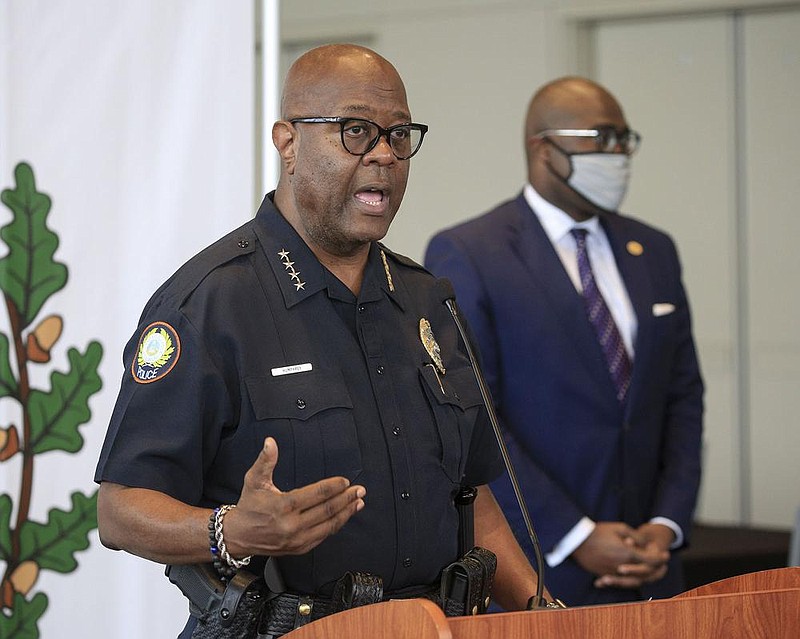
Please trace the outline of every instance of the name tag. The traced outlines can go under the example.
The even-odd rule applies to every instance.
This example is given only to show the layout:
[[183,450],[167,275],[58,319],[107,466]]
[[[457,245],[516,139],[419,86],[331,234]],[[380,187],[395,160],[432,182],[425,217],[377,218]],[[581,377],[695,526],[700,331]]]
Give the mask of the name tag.
[[275,368],[271,369],[272,376],[279,376],[296,373],[310,371],[312,370],[312,363],[305,363],[303,364],[299,364],[282,367]]

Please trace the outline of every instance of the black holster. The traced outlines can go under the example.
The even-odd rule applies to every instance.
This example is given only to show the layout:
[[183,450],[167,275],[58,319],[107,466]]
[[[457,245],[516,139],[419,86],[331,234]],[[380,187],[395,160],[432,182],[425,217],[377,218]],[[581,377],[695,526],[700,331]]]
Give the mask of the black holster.
[[197,620],[196,625],[191,635],[192,639],[251,639],[257,637],[258,627],[268,595],[268,590],[263,577],[240,569],[227,584],[221,581],[211,565],[199,564],[197,565],[167,565],[166,574],[172,583],[176,584],[190,602],[190,612]]

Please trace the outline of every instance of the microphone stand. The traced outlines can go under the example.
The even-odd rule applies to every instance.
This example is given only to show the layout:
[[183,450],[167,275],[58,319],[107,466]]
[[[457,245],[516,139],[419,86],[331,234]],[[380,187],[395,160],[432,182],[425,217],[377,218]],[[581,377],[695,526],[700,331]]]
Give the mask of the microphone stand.
[[444,302],[452,316],[466,348],[467,354],[471,364],[497,441],[514,490],[515,495],[526,526],[528,535],[533,547],[537,566],[538,579],[536,593],[528,600],[527,609],[532,610],[548,606],[543,596],[544,578],[544,562],[539,541],[534,529],[519,486],[507,448],[502,435],[494,408],[489,389],[484,379],[476,358],[452,297],[444,300]]

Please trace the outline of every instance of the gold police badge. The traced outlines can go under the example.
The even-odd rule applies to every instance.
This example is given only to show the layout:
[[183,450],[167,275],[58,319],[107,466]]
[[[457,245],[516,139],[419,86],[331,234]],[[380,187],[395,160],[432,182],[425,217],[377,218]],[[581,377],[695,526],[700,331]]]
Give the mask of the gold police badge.
[[131,365],[131,372],[136,382],[144,384],[153,382],[167,375],[174,367],[180,357],[180,339],[174,328],[165,322],[155,322],[145,328],[139,341],[135,359]]
[[445,368],[441,356],[441,350],[439,345],[434,337],[430,322],[425,318],[421,318],[419,324],[420,338],[425,349],[431,358],[439,372],[443,375],[445,374]]

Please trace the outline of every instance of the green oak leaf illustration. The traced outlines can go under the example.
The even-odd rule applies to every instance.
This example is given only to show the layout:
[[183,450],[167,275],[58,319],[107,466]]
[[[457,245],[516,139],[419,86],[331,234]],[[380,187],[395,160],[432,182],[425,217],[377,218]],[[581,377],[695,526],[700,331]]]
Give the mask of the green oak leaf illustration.
[[0,260],[0,287],[13,302],[20,317],[21,328],[25,328],[32,322],[47,299],[66,284],[68,273],[66,266],[54,260],[53,256],[59,244],[58,236],[47,227],[46,221],[51,205],[50,197],[36,190],[35,179],[31,167],[25,163],[19,163],[15,169],[16,189],[4,189],[0,195],[0,199],[14,214],[12,221],[0,230],[0,235],[9,248],[8,254]]
[[94,340],[88,345],[85,355],[81,355],[77,349],[71,348],[67,352],[71,367],[67,374],[55,371],[51,375],[51,389],[48,393],[38,390],[31,390],[28,406],[31,426],[31,447],[36,454],[52,450],[61,450],[69,452],[77,452],[83,446],[83,439],[77,427],[89,421],[91,414],[88,404],[89,397],[101,388],[102,382],[97,372],[102,354],[102,346]]
[[[15,168],[16,188],[1,191],[0,199],[13,213],[12,221],[0,229],[0,239],[4,240],[8,249],[0,260],[0,287],[9,316],[10,335],[0,332],[0,398],[14,398],[22,408],[22,421],[13,429],[13,451],[6,446],[4,457],[20,453],[23,459],[18,503],[9,494],[0,494],[0,560],[5,562],[0,605],[0,639],[39,639],[38,624],[48,605],[48,598],[44,593],[16,592],[8,573],[29,561],[35,569],[69,573],[77,568],[76,553],[89,548],[89,533],[97,527],[97,494],[72,493],[70,510],[50,509],[45,523],[30,520],[30,508],[34,482],[33,457],[43,452],[58,450],[74,453],[82,448],[84,440],[77,428],[90,420],[89,398],[103,387],[98,371],[103,349],[99,342],[90,342],[83,354],[73,347],[66,351],[69,363],[67,372],[52,371],[49,391],[31,388],[28,364],[48,362],[49,350],[61,329],[60,317],[51,314],[39,323],[48,339],[40,343],[33,332],[35,351],[26,340],[25,329],[34,321],[48,299],[65,286],[69,274],[66,266],[55,261],[54,255],[59,243],[58,236],[46,226],[52,202],[48,196],[37,191],[33,171],[28,164],[21,163]],[[53,317],[58,319],[58,330],[53,332]]]
[[10,496],[3,493],[0,497],[0,559],[7,561],[11,554],[11,537],[10,533],[11,523],[11,515],[13,504]]
[[11,369],[9,357],[9,344],[8,337],[4,334],[0,332],[0,397],[15,396],[18,388],[17,382]]
[[37,622],[45,611],[48,605],[48,597],[43,593],[38,593],[28,601],[22,594],[14,593],[13,608],[8,616],[3,608],[0,612],[0,636],[4,639],[38,639],[40,635],[37,626]]
[[23,524],[20,541],[20,562],[31,560],[37,563],[40,569],[47,569],[62,573],[72,572],[77,566],[77,562],[73,555],[76,551],[85,550],[89,545],[88,533],[97,527],[97,516],[96,512],[97,492],[89,496],[76,492],[71,495],[72,508],[69,512],[53,508],[48,513],[48,521],[44,524],[28,520]]

